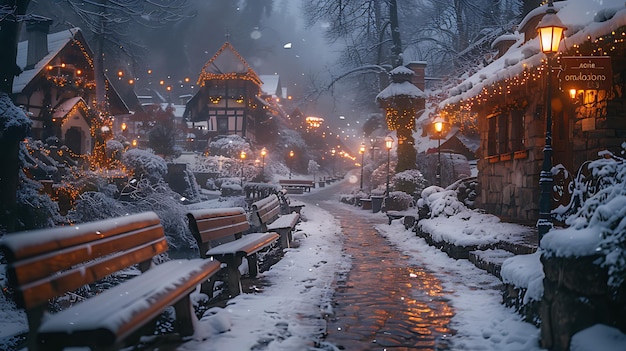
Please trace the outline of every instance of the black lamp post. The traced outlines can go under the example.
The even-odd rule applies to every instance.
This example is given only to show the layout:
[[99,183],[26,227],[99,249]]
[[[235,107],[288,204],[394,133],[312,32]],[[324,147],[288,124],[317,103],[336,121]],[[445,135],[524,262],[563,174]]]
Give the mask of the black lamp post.
[[438,154],[437,162],[436,179],[437,186],[441,186],[441,175],[442,177],[441,170],[441,144],[443,125],[445,121],[439,116],[434,120],[433,124],[436,132],[437,132],[438,146],[437,152]]
[[366,146],[364,142],[360,145],[359,153],[361,154],[361,165],[360,184],[360,190],[364,189],[363,188],[363,176],[364,160],[364,156],[366,148]]
[[241,183],[243,186],[244,176],[244,163],[246,156],[247,156],[245,151],[241,151],[240,155],[241,163]]
[[389,192],[390,174],[390,150],[392,149],[394,140],[391,136],[387,136],[385,139],[385,144],[387,151],[387,169],[386,190],[386,197],[388,200],[389,196]]
[[566,28],[557,16],[553,6],[553,2],[549,1],[546,13],[537,26],[542,52],[547,56],[546,109],[546,124],[545,145],[543,151],[544,157],[540,174],[540,179],[539,183],[540,187],[539,216],[537,223],[538,237],[539,241],[553,227],[551,211],[551,202],[553,182],[552,170],[552,108],[551,104],[552,96],[552,62],[558,50],[563,32]]
[[294,154],[294,152],[292,149],[289,153],[289,179],[292,179],[292,166]]
[[261,171],[261,177],[263,181],[265,178],[264,171],[265,161],[265,157],[267,154],[267,150],[264,146],[261,150],[262,161],[261,166],[262,166]]
[[331,149],[332,163],[332,177],[336,176],[335,175],[335,156],[336,152],[335,148],[333,148]]

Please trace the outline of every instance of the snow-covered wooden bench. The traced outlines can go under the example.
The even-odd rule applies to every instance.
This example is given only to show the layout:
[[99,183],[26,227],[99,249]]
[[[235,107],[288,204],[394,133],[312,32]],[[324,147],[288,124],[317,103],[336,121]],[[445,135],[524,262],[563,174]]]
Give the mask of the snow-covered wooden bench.
[[[227,286],[232,297],[241,293],[241,274],[239,270],[243,258],[247,258],[249,269],[249,276],[253,278],[258,274],[258,264],[257,253],[263,249],[268,247],[278,240],[279,234],[274,232],[254,233],[246,233],[250,227],[245,210],[239,206],[229,208],[191,210],[187,215],[190,229],[198,244],[202,258],[213,258],[226,264]],[[202,291],[212,298],[214,279],[202,285]]]
[[287,192],[285,189],[281,189],[277,194],[281,207],[281,214],[283,215],[295,212],[301,215],[301,208],[305,207],[305,203],[301,201],[296,200],[292,200],[287,197]]
[[291,213],[283,215],[280,215],[281,211],[280,201],[278,199],[278,195],[272,195],[253,203],[251,207],[252,215],[251,221],[256,226],[262,228],[263,231],[270,231],[280,233],[280,243],[282,248],[289,248],[292,240],[292,233],[300,219],[300,215],[297,213]]
[[403,219],[403,224],[406,229],[412,228],[415,224],[417,215],[416,211],[413,209],[408,210],[400,211],[391,210],[387,211],[386,214],[388,218],[388,224],[391,225],[392,221],[396,219]]
[[305,191],[310,192],[311,188],[315,187],[314,181],[310,180],[288,179],[282,179],[278,181],[282,187],[290,193],[302,194]]
[[[219,270],[219,263],[204,259],[174,260],[157,265],[153,264],[153,257],[166,251],[168,247],[162,225],[154,211],[70,226],[7,234],[0,241],[0,246],[7,261],[7,278],[17,305],[25,309],[29,325],[28,350],[60,350],[66,347],[86,347],[99,350],[117,350],[142,335],[152,335],[146,327],[152,327],[155,320],[168,306],[175,306],[177,332],[181,336],[191,336],[194,332],[195,318],[189,296],[196,287]],[[49,300],[67,294],[71,294],[78,289],[136,264],[142,273],[134,277],[57,313],[47,313]]]

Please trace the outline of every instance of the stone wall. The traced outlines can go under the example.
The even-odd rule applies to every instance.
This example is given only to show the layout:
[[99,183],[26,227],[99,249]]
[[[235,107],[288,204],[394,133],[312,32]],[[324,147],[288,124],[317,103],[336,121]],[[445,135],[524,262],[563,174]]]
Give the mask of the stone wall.
[[574,334],[595,324],[605,324],[619,329],[626,333],[626,286],[622,286],[615,295],[607,287],[608,274],[605,269],[594,263],[599,257],[547,258],[542,255],[541,259],[545,275],[544,282],[544,293],[541,305],[541,346],[554,351],[567,351],[569,347],[571,338]]

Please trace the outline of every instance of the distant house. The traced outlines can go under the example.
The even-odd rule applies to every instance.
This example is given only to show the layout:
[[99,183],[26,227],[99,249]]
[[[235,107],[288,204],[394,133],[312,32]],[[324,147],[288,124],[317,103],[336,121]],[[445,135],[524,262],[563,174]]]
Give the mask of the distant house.
[[[89,109],[95,102],[95,86],[93,62],[93,55],[79,27],[50,34],[48,32],[52,20],[36,16],[26,23],[27,39],[18,43],[17,63],[23,71],[14,81],[12,95],[15,104],[22,107],[33,121],[31,132],[32,138],[44,140],[50,137],[56,137],[76,154],[87,154],[91,152],[94,144],[90,131],[91,123]],[[127,115],[130,111],[107,79],[107,96],[109,104],[109,112],[114,116]]]
[[[507,218],[531,222],[538,219],[540,191],[539,183],[544,153],[546,126],[546,90],[547,70],[546,57],[540,50],[536,27],[546,12],[545,5],[530,12],[519,25],[517,32],[497,39],[492,47],[500,51],[493,62],[478,71],[450,90],[450,94],[439,106],[442,117],[456,125],[469,124],[477,126],[480,137],[478,168],[479,195],[476,204],[491,213]],[[598,151],[608,150],[618,153],[626,139],[626,14],[623,1],[609,0],[600,3],[583,0],[554,2],[557,15],[567,28],[553,72],[551,109],[553,121],[552,127],[553,165],[567,170],[568,175],[574,174],[585,161],[598,158]],[[608,84],[587,84],[584,79],[574,83],[568,76],[568,65],[577,60],[584,63],[581,67],[607,68],[609,73],[603,76]],[[567,183],[561,183],[555,179],[554,199],[567,193]]]
[[184,118],[195,130],[194,134],[208,139],[220,135],[238,135],[254,142],[256,138],[256,130],[257,116],[263,112],[265,101],[260,97],[262,82],[260,78],[230,43],[226,42],[204,66],[201,71],[197,82],[198,92],[187,102],[184,114]]

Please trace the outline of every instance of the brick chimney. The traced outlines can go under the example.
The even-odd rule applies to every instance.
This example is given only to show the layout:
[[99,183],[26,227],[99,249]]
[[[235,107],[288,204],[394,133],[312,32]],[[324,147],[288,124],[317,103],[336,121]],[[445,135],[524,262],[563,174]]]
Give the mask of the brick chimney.
[[31,69],[44,57],[48,54],[48,40],[47,38],[52,20],[48,18],[40,16],[33,16],[32,18],[26,21],[26,36],[28,43],[27,60],[25,69]]
[[425,89],[425,68],[428,64],[424,61],[412,61],[407,64],[406,67],[412,70],[414,74],[411,80],[412,83],[421,90],[424,91]]

